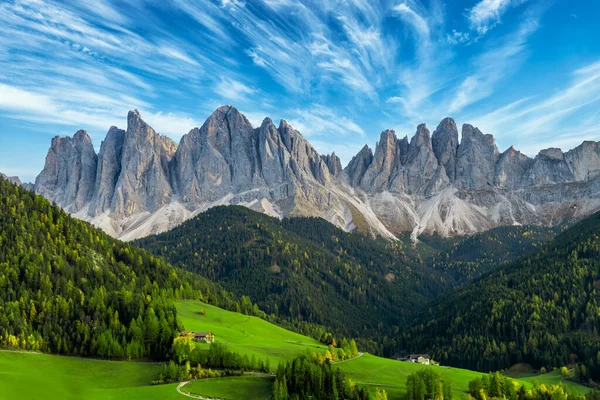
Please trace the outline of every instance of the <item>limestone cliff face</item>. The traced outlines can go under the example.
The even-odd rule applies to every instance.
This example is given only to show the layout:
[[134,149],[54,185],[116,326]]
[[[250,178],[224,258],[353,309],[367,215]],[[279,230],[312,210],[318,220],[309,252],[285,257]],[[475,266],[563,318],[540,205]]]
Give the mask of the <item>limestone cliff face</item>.
[[468,124],[463,125],[460,142],[455,121],[450,118],[442,120],[431,136],[425,124],[420,124],[412,138],[398,138],[393,130],[383,130],[374,152],[366,144],[344,169],[335,153],[321,156],[300,133],[283,119],[277,126],[267,117],[257,129],[233,106],[218,107],[201,127],[191,129],[178,144],[154,131],[136,110],[129,112],[126,131],[111,126],[97,156],[88,134],[79,130],[73,137],[53,138],[44,169],[36,179],[35,190],[80,218],[91,221],[113,235],[128,240],[169,229],[200,212],[217,204],[240,204],[274,216],[320,216],[347,230],[358,229],[391,239],[408,230],[414,235],[437,233],[443,236],[470,234],[497,226],[513,224],[552,224],[586,215],[600,209],[600,143],[588,141],[565,153],[558,149],[545,149],[532,159],[512,147],[499,154],[493,137]]
[[93,194],[97,163],[97,157],[90,138],[86,131],[80,130],[72,137],[62,137],[57,136],[52,139],[51,146],[46,159],[44,168],[36,179],[35,186],[36,192],[57,203],[70,212],[76,212],[82,209],[89,201]]
[[448,178],[451,182],[455,182],[456,172],[456,163],[457,151],[459,144],[458,130],[455,121],[451,118],[446,118],[440,122],[440,123],[432,135],[432,148],[440,166],[443,166]]
[[464,124],[462,130],[462,139],[457,151],[456,168],[456,178],[455,183],[458,188],[470,190],[492,188],[494,185],[495,167],[499,154],[492,135],[485,135],[479,129],[468,124]]
[[121,153],[121,163],[120,172],[115,187],[110,209],[112,214],[119,217],[126,217],[143,212],[152,212],[168,204],[173,196],[173,190],[169,181],[169,164],[173,156],[176,147],[172,140],[157,133],[147,124],[143,121],[138,111],[134,110],[129,112],[127,120],[127,130],[124,135]]

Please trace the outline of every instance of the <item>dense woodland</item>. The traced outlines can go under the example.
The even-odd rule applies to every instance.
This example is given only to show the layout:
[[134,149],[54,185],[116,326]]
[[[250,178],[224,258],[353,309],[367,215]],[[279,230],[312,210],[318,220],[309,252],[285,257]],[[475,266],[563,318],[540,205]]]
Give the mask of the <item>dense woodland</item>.
[[441,363],[484,371],[499,370],[520,362],[530,363],[536,368],[544,367],[548,370],[568,364],[578,364],[586,373],[580,375],[580,380],[600,379],[600,343],[598,336],[600,323],[600,212],[564,232],[548,243],[538,252],[526,256],[476,280],[464,289],[455,291],[439,298],[415,319],[410,328],[399,337],[404,347],[410,350],[426,349]]
[[361,348],[377,354],[392,355],[403,346],[397,335],[415,312],[446,291],[498,266],[493,260],[506,262],[538,249],[555,235],[555,230],[544,228],[504,227],[467,238],[453,238],[425,237],[415,246],[406,235],[396,242],[376,240],[361,234],[346,233],[321,218],[287,218],[280,220],[237,206],[213,208],[169,232],[139,240],[134,243],[166,258],[176,266],[202,274],[240,296],[247,295],[270,315],[281,317],[278,323],[322,340],[326,332],[313,324],[327,325],[337,336],[345,335],[358,338]]
[[312,399],[335,400],[341,399],[352,400],[370,400],[368,390],[359,387],[348,378],[343,371],[333,366],[328,362],[319,362],[317,356],[304,354],[284,364],[279,364],[273,389],[273,400],[305,400]]
[[544,244],[555,237],[560,228],[555,228],[532,226],[509,226],[495,228],[489,231],[483,232],[467,237],[434,241],[428,238],[422,239],[442,245],[450,244],[438,254],[432,257],[428,264],[434,268],[439,269],[448,273],[460,282],[466,282],[476,278],[524,255],[540,250]]
[[[298,218],[278,220],[240,206],[213,208],[169,232],[139,240],[136,244],[170,260],[174,265],[203,275],[239,295],[248,295],[263,310],[294,321],[304,321],[326,325],[338,334],[354,337],[378,337],[395,335],[411,313],[426,302],[453,285],[453,281],[445,273],[434,270],[407,256],[399,243],[394,245],[382,240],[372,240],[362,235],[349,234],[318,218]],[[374,347],[365,346],[371,351],[381,353],[381,344]]]
[[[239,309],[241,302],[225,291],[205,278],[177,269],[158,257],[112,238],[87,223],[77,220],[41,197],[14,185],[0,177],[0,303],[0,346],[65,354],[114,358],[133,358],[148,357],[163,359],[170,354],[173,339],[179,330],[173,300],[188,298],[201,299],[229,309]],[[245,309],[254,310],[252,303],[247,299]]]
[[406,382],[407,400],[452,400],[452,386],[450,381],[444,381],[440,375],[431,369],[422,369],[408,376]]

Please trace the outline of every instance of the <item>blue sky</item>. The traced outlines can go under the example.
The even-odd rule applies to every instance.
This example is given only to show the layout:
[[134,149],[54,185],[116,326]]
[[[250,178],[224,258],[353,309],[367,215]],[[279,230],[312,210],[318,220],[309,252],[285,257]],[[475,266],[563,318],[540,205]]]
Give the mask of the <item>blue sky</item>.
[[305,1],[283,0],[194,0],[96,1],[7,0],[0,2],[0,171],[32,181],[42,167],[51,137],[69,135],[80,129],[88,130],[97,149],[111,124],[125,129],[127,111],[135,107],[156,130],[177,140],[192,128],[200,125],[218,105],[233,104],[256,125],[266,116],[290,121],[321,153],[336,151],[345,165],[365,143],[373,146],[384,128],[394,128],[399,136],[413,135],[418,123],[426,122],[431,130],[446,116],[477,125],[484,132],[494,134],[501,152],[512,144],[533,157],[540,149],[553,146],[569,149],[587,139],[600,140],[600,1],[483,0],[447,1],[429,0],[335,0]]

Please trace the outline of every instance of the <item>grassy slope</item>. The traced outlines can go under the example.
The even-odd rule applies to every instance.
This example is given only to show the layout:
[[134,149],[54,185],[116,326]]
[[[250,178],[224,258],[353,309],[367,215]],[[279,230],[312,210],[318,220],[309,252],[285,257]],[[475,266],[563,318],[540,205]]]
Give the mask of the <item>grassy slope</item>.
[[135,400],[170,399],[183,398],[175,391],[176,385],[148,386],[152,380],[158,375],[160,367],[156,364],[135,362],[115,362],[33,353],[22,353],[1,351],[0,356],[0,400],[24,399],[65,400],[82,398],[94,400],[107,399],[128,399]]
[[217,379],[210,379],[192,382],[186,385],[183,390],[189,393],[222,398],[227,399],[264,400],[271,397],[274,378],[262,376],[258,377],[247,376],[245,377],[233,377]]
[[[116,362],[56,356],[43,354],[8,352],[0,351],[0,400],[25,399],[81,399],[104,400],[121,399],[130,400],[177,399],[182,400],[186,398],[176,392],[176,384],[151,386],[150,382],[157,377],[160,368],[157,364],[133,362]],[[305,351],[308,345],[314,351],[324,351],[325,347],[312,339],[286,330],[259,319],[227,311],[199,302],[177,302],[176,306],[185,327],[196,331],[207,330],[214,332],[218,341],[228,343],[229,349],[265,359],[268,354],[273,370],[280,361],[288,360]],[[429,367],[377,357],[367,353],[358,358],[337,364],[357,383],[367,385],[373,389],[380,387],[386,389],[389,400],[405,398],[405,382],[408,375],[422,368],[432,368],[452,381],[456,399],[463,398],[469,381],[482,374],[459,368]],[[268,398],[264,394],[270,390],[272,380],[268,378],[253,377],[215,379],[184,385],[186,391],[236,400],[249,398],[247,393],[252,393],[257,399]],[[534,381],[547,384],[561,382],[560,374],[555,372],[542,375],[525,374],[518,379],[530,387]],[[568,381],[567,385],[580,391],[589,389]],[[197,312],[204,307],[207,315],[203,316]]]
[[[216,341],[227,344],[228,348],[241,354],[246,354],[250,357],[254,355],[265,362],[268,357],[271,364],[271,369],[275,370],[279,362],[289,360],[304,352],[307,346],[313,348],[315,352],[325,351],[327,347],[315,340],[284,329],[258,318],[224,310],[198,301],[176,302],[178,314],[186,329],[194,331],[210,331],[214,333]],[[201,309],[206,309],[206,315],[198,314]],[[208,348],[209,344],[203,344]]]
[[519,377],[519,380],[533,384],[535,382],[548,385],[557,383],[562,381],[569,389],[578,391],[580,393],[584,394],[592,390],[591,388],[581,385],[575,382],[562,380],[562,378],[559,371],[555,371],[544,374],[529,374]]

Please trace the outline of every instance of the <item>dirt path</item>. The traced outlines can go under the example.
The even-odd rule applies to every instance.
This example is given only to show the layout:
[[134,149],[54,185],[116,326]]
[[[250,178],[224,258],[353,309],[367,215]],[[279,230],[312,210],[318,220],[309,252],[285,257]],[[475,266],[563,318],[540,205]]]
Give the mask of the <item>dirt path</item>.
[[[185,385],[195,381],[185,381],[179,383],[176,389],[179,394],[192,398],[202,400],[224,400],[216,397],[209,397],[197,394],[193,394],[185,392],[181,390]],[[267,377],[274,377],[274,374],[260,373],[253,373],[249,375],[241,375],[244,376]],[[224,379],[236,377],[235,375],[231,377],[224,377],[212,378],[202,379],[202,381],[209,380],[220,379]]]
[[218,398],[214,398],[206,397],[200,395],[192,394],[185,392],[184,392],[180,389],[185,385],[191,382],[192,381],[187,381],[183,382],[180,382],[177,387],[176,391],[180,394],[191,398],[203,400],[222,400]]
[[363,352],[359,352],[357,356],[352,358],[340,361],[333,362],[332,365],[335,365],[351,361],[355,360],[359,358],[365,354]]

